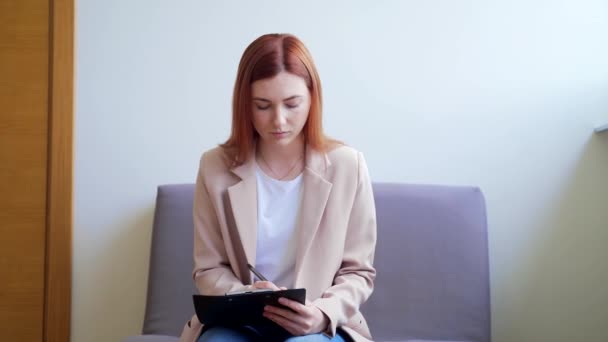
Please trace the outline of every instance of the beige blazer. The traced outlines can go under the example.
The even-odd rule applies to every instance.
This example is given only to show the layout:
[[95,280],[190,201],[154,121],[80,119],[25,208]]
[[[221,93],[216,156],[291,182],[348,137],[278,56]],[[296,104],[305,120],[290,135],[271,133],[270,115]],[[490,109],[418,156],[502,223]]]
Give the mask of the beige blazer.
[[[324,154],[307,147],[303,174],[302,197],[299,220],[296,227],[297,240],[295,274],[295,288],[306,287],[308,299],[328,316],[330,323],[328,332],[332,337],[340,326],[356,341],[371,341],[371,336],[367,324],[358,307],[372,294],[375,273],[373,263],[376,241],[376,222],[375,207],[370,179],[365,161],[361,153],[348,146],[340,146]],[[254,158],[238,167],[230,168],[222,149],[218,147],[203,154],[197,179],[193,210],[194,228],[194,267],[193,277],[199,292],[203,294],[218,295],[241,289],[252,283],[252,277],[246,263],[255,264],[256,256],[257,203],[255,165]],[[199,336],[202,326],[195,316],[185,325],[181,341],[193,342]]]

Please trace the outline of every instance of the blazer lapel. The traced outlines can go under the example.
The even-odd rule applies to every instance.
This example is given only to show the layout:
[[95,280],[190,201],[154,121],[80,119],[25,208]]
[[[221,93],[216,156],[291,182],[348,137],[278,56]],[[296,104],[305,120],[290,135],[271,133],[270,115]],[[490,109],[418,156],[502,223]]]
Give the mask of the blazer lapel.
[[295,284],[299,283],[298,279],[302,266],[302,262],[306,256],[319,226],[333,184],[324,179],[325,169],[331,165],[326,155],[315,151],[311,148],[307,148],[306,153],[306,165],[303,176],[302,200],[300,210],[297,226],[297,243],[295,273]]
[[236,225],[245,254],[248,263],[254,265],[256,258],[257,232],[257,186],[255,172],[255,161],[253,157],[247,162],[232,169],[232,172],[242,179],[240,182],[228,188],[228,193]]

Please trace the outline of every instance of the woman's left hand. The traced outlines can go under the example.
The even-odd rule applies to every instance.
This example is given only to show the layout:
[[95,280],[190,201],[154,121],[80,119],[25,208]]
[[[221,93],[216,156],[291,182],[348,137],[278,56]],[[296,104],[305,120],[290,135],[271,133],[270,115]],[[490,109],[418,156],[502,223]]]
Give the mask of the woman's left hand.
[[295,301],[284,298],[279,298],[279,303],[288,308],[267,305],[264,309],[264,316],[282,327],[293,335],[298,336],[318,333],[326,330],[329,323],[329,319],[319,308],[307,301],[305,306]]

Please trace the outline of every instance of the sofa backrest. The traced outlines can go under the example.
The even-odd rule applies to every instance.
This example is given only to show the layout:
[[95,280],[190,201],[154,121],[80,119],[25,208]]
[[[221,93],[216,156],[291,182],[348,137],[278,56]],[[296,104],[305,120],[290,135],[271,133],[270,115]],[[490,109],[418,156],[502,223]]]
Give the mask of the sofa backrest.
[[374,263],[377,273],[374,292],[362,308],[375,340],[380,341],[392,341],[409,339],[489,342],[491,338],[490,329],[490,303],[486,213],[484,197],[478,188],[448,186],[376,183],[373,186],[376,205],[378,237]]
[[[485,342],[490,341],[490,308],[486,216],[483,196],[478,188],[378,183],[373,184],[377,212],[378,236],[375,263],[378,272],[373,296],[362,308],[375,340],[423,339]],[[178,336],[184,324],[193,314],[191,295],[196,292],[191,276],[193,267],[192,254],[193,222],[192,217],[193,184],[163,185],[158,187],[152,239],[147,302],[143,333]]]
[[194,184],[179,184],[158,186],[152,236],[147,298],[143,330],[143,334],[179,336],[185,323],[191,318],[194,313],[192,294],[197,293],[192,277],[193,265],[193,226],[192,213],[194,193]]

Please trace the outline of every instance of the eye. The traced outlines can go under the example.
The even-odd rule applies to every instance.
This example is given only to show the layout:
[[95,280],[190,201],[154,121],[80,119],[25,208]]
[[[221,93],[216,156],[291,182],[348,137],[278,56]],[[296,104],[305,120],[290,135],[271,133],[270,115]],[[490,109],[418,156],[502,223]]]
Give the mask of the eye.
[[270,105],[259,105],[257,104],[255,105],[258,110],[266,110],[270,108]]
[[296,108],[301,104],[301,100],[298,100],[294,101],[290,101],[285,103],[285,106],[291,109]]

